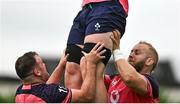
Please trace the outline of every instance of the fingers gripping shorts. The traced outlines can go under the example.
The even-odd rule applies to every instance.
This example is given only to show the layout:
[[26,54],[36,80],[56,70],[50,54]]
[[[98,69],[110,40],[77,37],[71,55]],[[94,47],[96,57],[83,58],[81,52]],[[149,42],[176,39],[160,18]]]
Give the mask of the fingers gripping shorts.
[[[69,56],[67,60],[69,62],[73,62],[77,64],[80,64],[81,57],[85,56],[82,54],[82,50],[83,51],[87,53],[89,53],[93,48],[96,44],[97,43],[85,43],[84,46],[84,48],[82,49],[76,45],[74,44],[68,44],[66,50],[66,54],[69,54]],[[104,46],[102,50],[106,49],[105,50],[107,51],[103,54],[102,55],[106,57],[106,58],[101,61],[104,63],[105,67],[106,66],[111,56],[111,50],[110,50],[106,48]]]
[[[106,66],[111,56],[111,50],[110,50],[106,48],[104,46],[102,50],[106,49],[105,50],[107,51],[103,54],[101,55],[106,57],[103,59],[102,60],[102,61],[104,64]],[[84,46],[83,51],[86,51],[84,52],[89,53],[93,48],[96,44],[94,43],[85,43]]]

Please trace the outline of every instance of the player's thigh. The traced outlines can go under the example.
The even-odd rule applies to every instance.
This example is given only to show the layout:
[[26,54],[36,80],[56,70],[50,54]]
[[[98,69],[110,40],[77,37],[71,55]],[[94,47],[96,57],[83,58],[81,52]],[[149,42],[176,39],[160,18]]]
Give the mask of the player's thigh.
[[112,33],[112,31],[116,29],[117,30],[121,33],[121,38],[124,33],[126,25],[126,16],[124,12],[124,11],[121,6],[116,5],[112,4],[106,4],[108,5],[99,6],[95,6],[90,13],[89,12],[88,18],[86,22],[87,23],[85,33],[85,38],[84,43],[91,42],[92,42],[96,43],[100,41],[104,43],[106,48],[110,49],[111,51],[112,47],[112,42],[110,38],[110,36]]
[[69,74],[74,75],[74,73],[78,73],[79,70],[80,72],[79,68],[80,70],[80,65],[74,62],[67,62],[66,67],[67,70],[65,71]]
[[113,46],[112,41],[110,38],[110,37],[112,34],[112,32],[107,32],[105,33],[97,33],[91,34],[86,36],[84,42],[87,43],[96,43],[100,42],[104,43],[104,46],[109,49],[112,50],[112,44]]

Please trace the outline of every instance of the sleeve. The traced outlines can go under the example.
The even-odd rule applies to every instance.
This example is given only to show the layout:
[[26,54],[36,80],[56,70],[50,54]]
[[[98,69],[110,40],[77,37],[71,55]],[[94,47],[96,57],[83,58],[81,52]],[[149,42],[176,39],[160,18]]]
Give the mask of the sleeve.
[[145,75],[145,76],[148,81],[148,91],[149,93],[148,94],[153,96],[154,99],[159,98],[159,86],[157,82],[153,77],[149,75]]
[[72,91],[70,89],[69,92],[65,99],[64,98],[63,103],[70,103],[72,98]]
[[71,97],[72,93],[71,95],[71,90],[68,89],[56,84],[51,84],[47,86],[45,90],[45,95],[47,95],[47,99],[46,99],[48,103],[69,103],[71,101]]

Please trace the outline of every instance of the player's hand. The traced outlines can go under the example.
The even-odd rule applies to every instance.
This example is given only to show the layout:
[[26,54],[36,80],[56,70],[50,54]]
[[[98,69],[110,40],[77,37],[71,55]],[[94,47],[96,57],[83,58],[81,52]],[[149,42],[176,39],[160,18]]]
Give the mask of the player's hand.
[[86,61],[90,62],[94,64],[97,64],[100,60],[105,58],[106,57],[101,55],[103,54],[107,51],[105,50],[106,49],[102,50],[104,46],[105,45],[99,42],[94,46],[94,47],[89,53],[85,53],[83,50],[82,53],[84,54]]
[[67,58],[69,57],[69,54],[66,54],[65,56],[65,51],[64,49],[63,54],[60,60],[59,65],[66,67],[65,66],[67,62]]
[[114,30],[112,33],[112,35],[110,37],[113,43],[113,50],[121,48],[120,47],[120,32],[118,30]]

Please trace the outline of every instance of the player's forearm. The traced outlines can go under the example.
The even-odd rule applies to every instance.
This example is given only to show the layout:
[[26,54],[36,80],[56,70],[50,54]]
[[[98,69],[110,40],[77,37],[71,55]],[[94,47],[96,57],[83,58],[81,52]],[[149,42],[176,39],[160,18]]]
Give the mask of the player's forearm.
[[118,68],[119,74],[120,72],[121,77],[125,82],[129,82],[134,76],[135,72],[135,69],[124,59],[119,59],[121,60],[117,60],[116,63],[116,64]]
[[96,89],[95,85],[96,86],[95,82],[96,78],[95,76],[96,72],[96,65],[91,63],[87,62],[87,71],[85,79],[82,85],[81,89],[83,92],[82,91],[83,95],[85,101],[86,100],[85,102],[94,102],[95,92],[95,87]]
[[147,82],[143,75],[139,74],[134,67],[133,67],[125,60],[121,59],[116,62],[116,63],[118,67],[118,70],[122,79],[127,86],[131,88],[136,92],[142,95],[145,95],[146,94],[148,90],[147,89]]
[[117,68],[123,81],[128,85],[132,85],[130,84],[133,83],[135,78],[137,78],[136,75],[137,73],[133,66],[128,63],[128,61],[126,61],[124,56],[122,52],[121,53],[120,49],[117,49],[113,51],[114,60],[115,60]]
[[102,63],[98,63],[96,71],[96,91],[95,95],[96,93],[95,98],[95,102],[98,103],[107,103],[107,92],[106,87],[104,83],[104,79],[103,75],[104,71],[105,67],[104,69],[104,64]]

